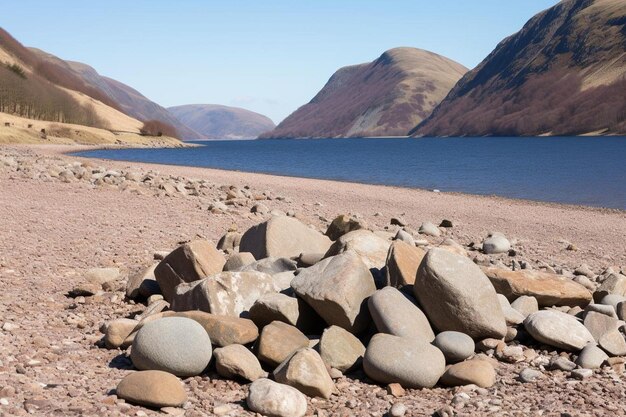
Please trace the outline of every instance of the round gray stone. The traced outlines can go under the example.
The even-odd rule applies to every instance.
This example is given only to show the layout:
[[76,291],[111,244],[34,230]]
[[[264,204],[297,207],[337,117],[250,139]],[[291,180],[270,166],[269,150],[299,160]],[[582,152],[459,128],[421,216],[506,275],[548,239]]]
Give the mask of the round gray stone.
[[131,359],[135,367],[141,370],[159,370],[169,372],[178,376],[195,376],[203,372],[210,362],[212,355],[212,348],[211,341],[205,329],[198,323],[192,319],[180,317],[167,317],[146,323],[137,333],[134,339],[131,352]]
[[445,359],[443,353],[436,347],[423,341],[386,334],[378,333],[371,339],[364,356],[363,363],[364,371],[372,379],[383,384],[397,383],[407,388],[430,388],[434,386],[445,371]]
[[594,338],[587,328],[574,317],[562,312],[551,310],[543,310],[532,314],[527,317],[524,322],[524,327],[533,338],[542,343],[559,348],[567,350],[578,351],[585,347],[588,343],[594,342]]
[[454,331],[445,331],[438,334],[433,341],[434,346],[440,349],[444,355],[448,364],[462,361],[473,355],[475,350],[475,344],[472,338],[466,334]]
[[592,342],[583,348],[575,362],[579,367],[587,369],[595,369],[600,368],[605,361],[609,358],[607,354],[601,349]]

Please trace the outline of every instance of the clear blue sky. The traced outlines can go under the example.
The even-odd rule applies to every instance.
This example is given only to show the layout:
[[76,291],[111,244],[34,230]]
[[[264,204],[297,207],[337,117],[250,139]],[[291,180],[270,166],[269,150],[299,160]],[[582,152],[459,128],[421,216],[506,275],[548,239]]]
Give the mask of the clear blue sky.
[[317,0],[306,1],[284,0],[169,0],[109,0],[100,2],[80,0],[10,0],[2,2],[1,25],[25,45],[38,47],[65,59],[84,62],[94,67],[101,73],[128,84],[160,104],[166,106],[195,103],[214,103],[244,107],[267,115],[277,122],[311,99],[338,67],[372,60],[388,49],[400,46],[411,46],[429,50],[451,58],[470,68],[478,64],[503,38],[516,32],[534,14],[555,4],[556,0]]

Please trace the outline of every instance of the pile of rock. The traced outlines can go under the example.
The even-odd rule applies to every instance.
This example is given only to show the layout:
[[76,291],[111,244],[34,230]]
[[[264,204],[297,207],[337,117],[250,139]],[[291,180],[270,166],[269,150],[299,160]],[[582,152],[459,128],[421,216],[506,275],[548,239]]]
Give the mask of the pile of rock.
[[[151,407],[180,406],[187,398],[177,377],[186,378],[214,369],[221,377],[249,382],[247,405],[252,411],[271,416],[302,416],[307,412],[307,397],[330,398],[336,391],[334,380],[345,374],[364,372],[371,381],[392,387],[425,388],[473,384],[484,389],[497,383],[493,359],[511,363],[524,362],[530,365],[519,376],[525,383],[540,378],[547,369],[567,370],[576,379],[605,364],[623,367],[626,344],[623,333],[626,310],[626,276],[610,271],[590,278],[588,287],[565,276],[542,271],[477,265],[467,254],[476,248],[462,246],[448,239],[438,246],[422,245],[406,229],[391,239],[349,216],[337,217],[323,234],[288,216],[274,216],[242,233],[228,232],[220,241],[219,248],[204,239],[183,244],[154,265],[127,281],[127,297],[149,299],[147,310],[134,319],[117,319],[102,327],[107,348],[130,348],[130,360],[139,371],[129,374],[117,387],[118,397]],[[512,244],[502,235],[494,232],[482,243],[482,254],[509,253]],[[430,235],[442,230],[427,223],[419,230]],[[551,359],[532,348],[562,351]]]

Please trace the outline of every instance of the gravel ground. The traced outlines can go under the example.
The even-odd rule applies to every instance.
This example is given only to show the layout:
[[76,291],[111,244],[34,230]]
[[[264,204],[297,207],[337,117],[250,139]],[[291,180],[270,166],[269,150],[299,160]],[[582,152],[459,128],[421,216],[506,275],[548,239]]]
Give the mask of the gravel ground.
[[[71,299],[66,294],[82,280],[83,271],[93,267],[117,266],[125,277],[151,262],[155,251],[173,249],[177,244],[200,236],[215,241],[234,224],[242,231],[263,218],[249,213],[249,207],[239,207],[226,214],[212,214],[207,208],[221,193],[219,185],[249,186],[254,193],[264,193],[272,199],[262,202],[271,209],[294,212],[301,220],[322,229],[339,213],[358,213],[372,226],[384,230],[391,217],[400,216],[416,230],[422,221],[452,220],[456,226],[445,234],[462,244],[479,243],[489,230],[501,231],[515,241],[516,259],[569,272],[584,262],[597,273],[608,267],[618,270],[626,265],[626,212],[558,205],[377,186],[182,167],[134,164],[131,169],[143,172],[152,170],[174,178],[199,178],[212,185],[203,196],[167,196],[163,191],[107,185],[95,186],[87,182],[34,178],[21,171],[0,167],[0,416],[27,415],[161,415],[179,410],[151,410],[127,404],[113,395],[116,384],[133,368],[123,351],[101,349],[99,328],[105,321],[138,313],[146,307],[124,301],[122,287],[93,297]],[[439,409],[441,415],[625,415],[626,385],[620,372],[607,367],[582,382],[571,378],[563,371],[546,372],[540,381],[523,384],[516,379],[519,371],[527,367],[537,368],[555,352],[536,347],[537,358],[514,364],[495,362],[499,381],[488,390],[466,388],[409,390],[400,399],[387,394],[385,387],[373,384],[361,373],[337,380],[338,393],[329,400],[310,400],[309,414],[321,416],[384,415],[395,402],[407,405],[407,415],[431,415]],[[184,380],[190,401],[185,405],[185,416],[222,415],[254,415],[245,409],[246,385],[209,375]],[[0,147],[0,155],[11,155],[27,162],[45,164],[87,160],[58,154],[67,147]],[[88,163],[115,169],[129,168],[129,163],[93,160]],[[510,257],[500,256],[501,261],[511,263]],[[565,249],[573,243],[575,251]]]

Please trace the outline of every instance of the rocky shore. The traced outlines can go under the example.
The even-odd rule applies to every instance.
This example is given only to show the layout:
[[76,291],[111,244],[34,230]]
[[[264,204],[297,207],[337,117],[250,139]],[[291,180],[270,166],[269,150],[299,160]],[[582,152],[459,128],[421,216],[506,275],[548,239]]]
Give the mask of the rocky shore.
[[58,154],[63,148],[13,147],[0,149],[0,403],[0,415],[275,415],[279,416],[546,415],[625,415],[624,385],[626,294],[626,216],[624,212],[364,185],[188,168],[89,160]]

